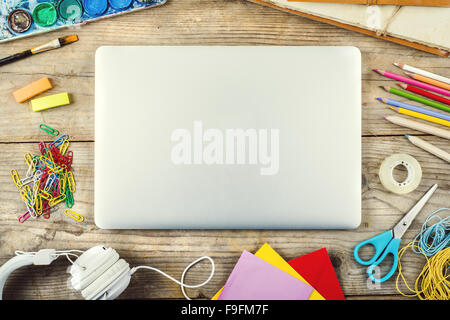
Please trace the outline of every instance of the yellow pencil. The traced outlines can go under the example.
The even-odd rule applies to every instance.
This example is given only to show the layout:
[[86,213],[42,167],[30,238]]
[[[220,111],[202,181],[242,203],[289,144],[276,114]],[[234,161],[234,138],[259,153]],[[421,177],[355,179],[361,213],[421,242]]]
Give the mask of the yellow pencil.
[[428,77],[422,75],[406,72],[404,73],[406,74],[413,79],[430,84],[435,86],[440,87],[447,90],[450,90],[450,84],[445,83]]
[[410,110],[402,108],[397,107],[389,106],[389,108],[399,113],[403,114],[420,119],[439,124],[449,127],[450,127],[450,121],[449,121],[435,117],[424,114]]

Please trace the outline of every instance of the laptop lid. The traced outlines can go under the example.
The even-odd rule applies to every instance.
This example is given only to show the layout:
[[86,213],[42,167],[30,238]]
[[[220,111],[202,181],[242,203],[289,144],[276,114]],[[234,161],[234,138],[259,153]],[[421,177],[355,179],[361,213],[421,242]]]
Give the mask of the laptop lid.
[[118,47],[100,47],[96,54],[95,85],[95,222],[100,228],[115,229],[271,229],[354,228],[359,225],[361,216],[361,58],[359,50],[353,47],[241,46],[174,46]]

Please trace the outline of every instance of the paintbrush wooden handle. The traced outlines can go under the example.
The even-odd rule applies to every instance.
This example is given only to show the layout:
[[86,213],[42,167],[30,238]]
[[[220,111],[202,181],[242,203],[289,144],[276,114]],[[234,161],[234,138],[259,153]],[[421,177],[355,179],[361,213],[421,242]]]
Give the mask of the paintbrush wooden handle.
[[32,55],[32,54],[31,50],[27,50],[10,56],[2,59],[0,59],[0,66],[2,66],[27,57]]

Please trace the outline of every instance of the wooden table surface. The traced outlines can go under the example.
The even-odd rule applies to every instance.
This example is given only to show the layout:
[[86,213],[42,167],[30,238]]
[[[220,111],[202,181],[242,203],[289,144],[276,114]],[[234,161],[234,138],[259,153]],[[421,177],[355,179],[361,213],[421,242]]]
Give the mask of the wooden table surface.
[[[405,235],[404,246],[417,234],[426,216],[438,208],[450,206],[450,164],[410,144],[403,135],[419,133],[389,123],[381,116],[393,113],[375,99],[378,95],[386,96],[378,86],[395,83],[372,72],[372,68],[399,71],[391,64],[396,61],[419,67],[443,75],[450,76],[450,63],[447,59],[250,3],[242,0],[189,0],[179,1],[169,0],[165,6],[96,22],[73,30],[59,31],[0,45],[0,56],[6,56],[63,35],[77,33],[81,40],[76,44],[2,67],[0,79],[0,265],[12,257],[15,250],[36,251],[43,248],[70,249],[86,249],[99,244],[113,247],[132,265],[150,265],[161,269],[178,278],[186,265],[196,258],[205,255],[213,257],[216,263],[216,275],[206,287],[186,291],[194,298],[209,298],[223,285],[242,251],[247,250],[254,252],[266,241],[287,260],[323,247],[327,248],[345,295],[349,299],[401,298],[395,288],[394,278],[375,288],[367,285],[366,269],[353,260],[353,248],[358,242],[392,227],[400,218],[433,183],[439,184],[439,188]],[[296,231],[288,230],[225,230],[221,231],[177,230],[164,231],[134,230],[111,231],[98,229],[93,222],[94,188],[94,52],[101,45],[350,45],[358,47],[362,53],[362,223],[358,229],[345,231],[321,230]],[[25,152],[38,153],[38,141],[49,141],[49,136],[38,128],[40,123],[45,123],[69,135],[74,156],[74,166],[77,185],[74,209],[87,217],[88,227],[84,228],[60,214],[48,220],[38,219],[19,224],[16,217],[26,211],[10,175],[10,169],[15,168],[21,173],[26,170],[23,156]],[[6,282],[4,299],[80,299],[79,293],[66,288],[68,260],[60,258],[50,266],[30,266],[14,272]],[[394,153],[407,153],[413,156],[422,164],[423,176],[420,186],[413,192],[406,195],[397,195],[386,191],[379,182],[378,169],[383,159]],[[12,97],[13,90],[45,76],[51,78],[54,84],[53,93],[67,91],[71,93],[74,101],[71,105],[37,113],[31,112],[27,104],[17,104]],[[134,275],[130,285],[120,298],[183,298],[179,286],[154,272],[141,270]],[[402,260],[408,280],[413,281],[424,265],[424,258],[411,252]],[[187,277],[189,284],[203,281],[209,274],[209,265],[205,263],[192,268]],[[449,141],[424,134],[422,138],[450,152]]]

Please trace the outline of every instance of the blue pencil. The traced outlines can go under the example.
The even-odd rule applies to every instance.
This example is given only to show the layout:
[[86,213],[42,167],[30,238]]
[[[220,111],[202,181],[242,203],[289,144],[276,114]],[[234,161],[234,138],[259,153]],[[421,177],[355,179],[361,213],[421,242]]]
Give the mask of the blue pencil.
[[389,105],[406,109],[424,114],[438,118],[445,120],[450,121],[450,115],[445,114],[434,111],[420,107],[412,105],[398,101],[392,99],[386,98],[377,98],[377,101],[378,100]]

